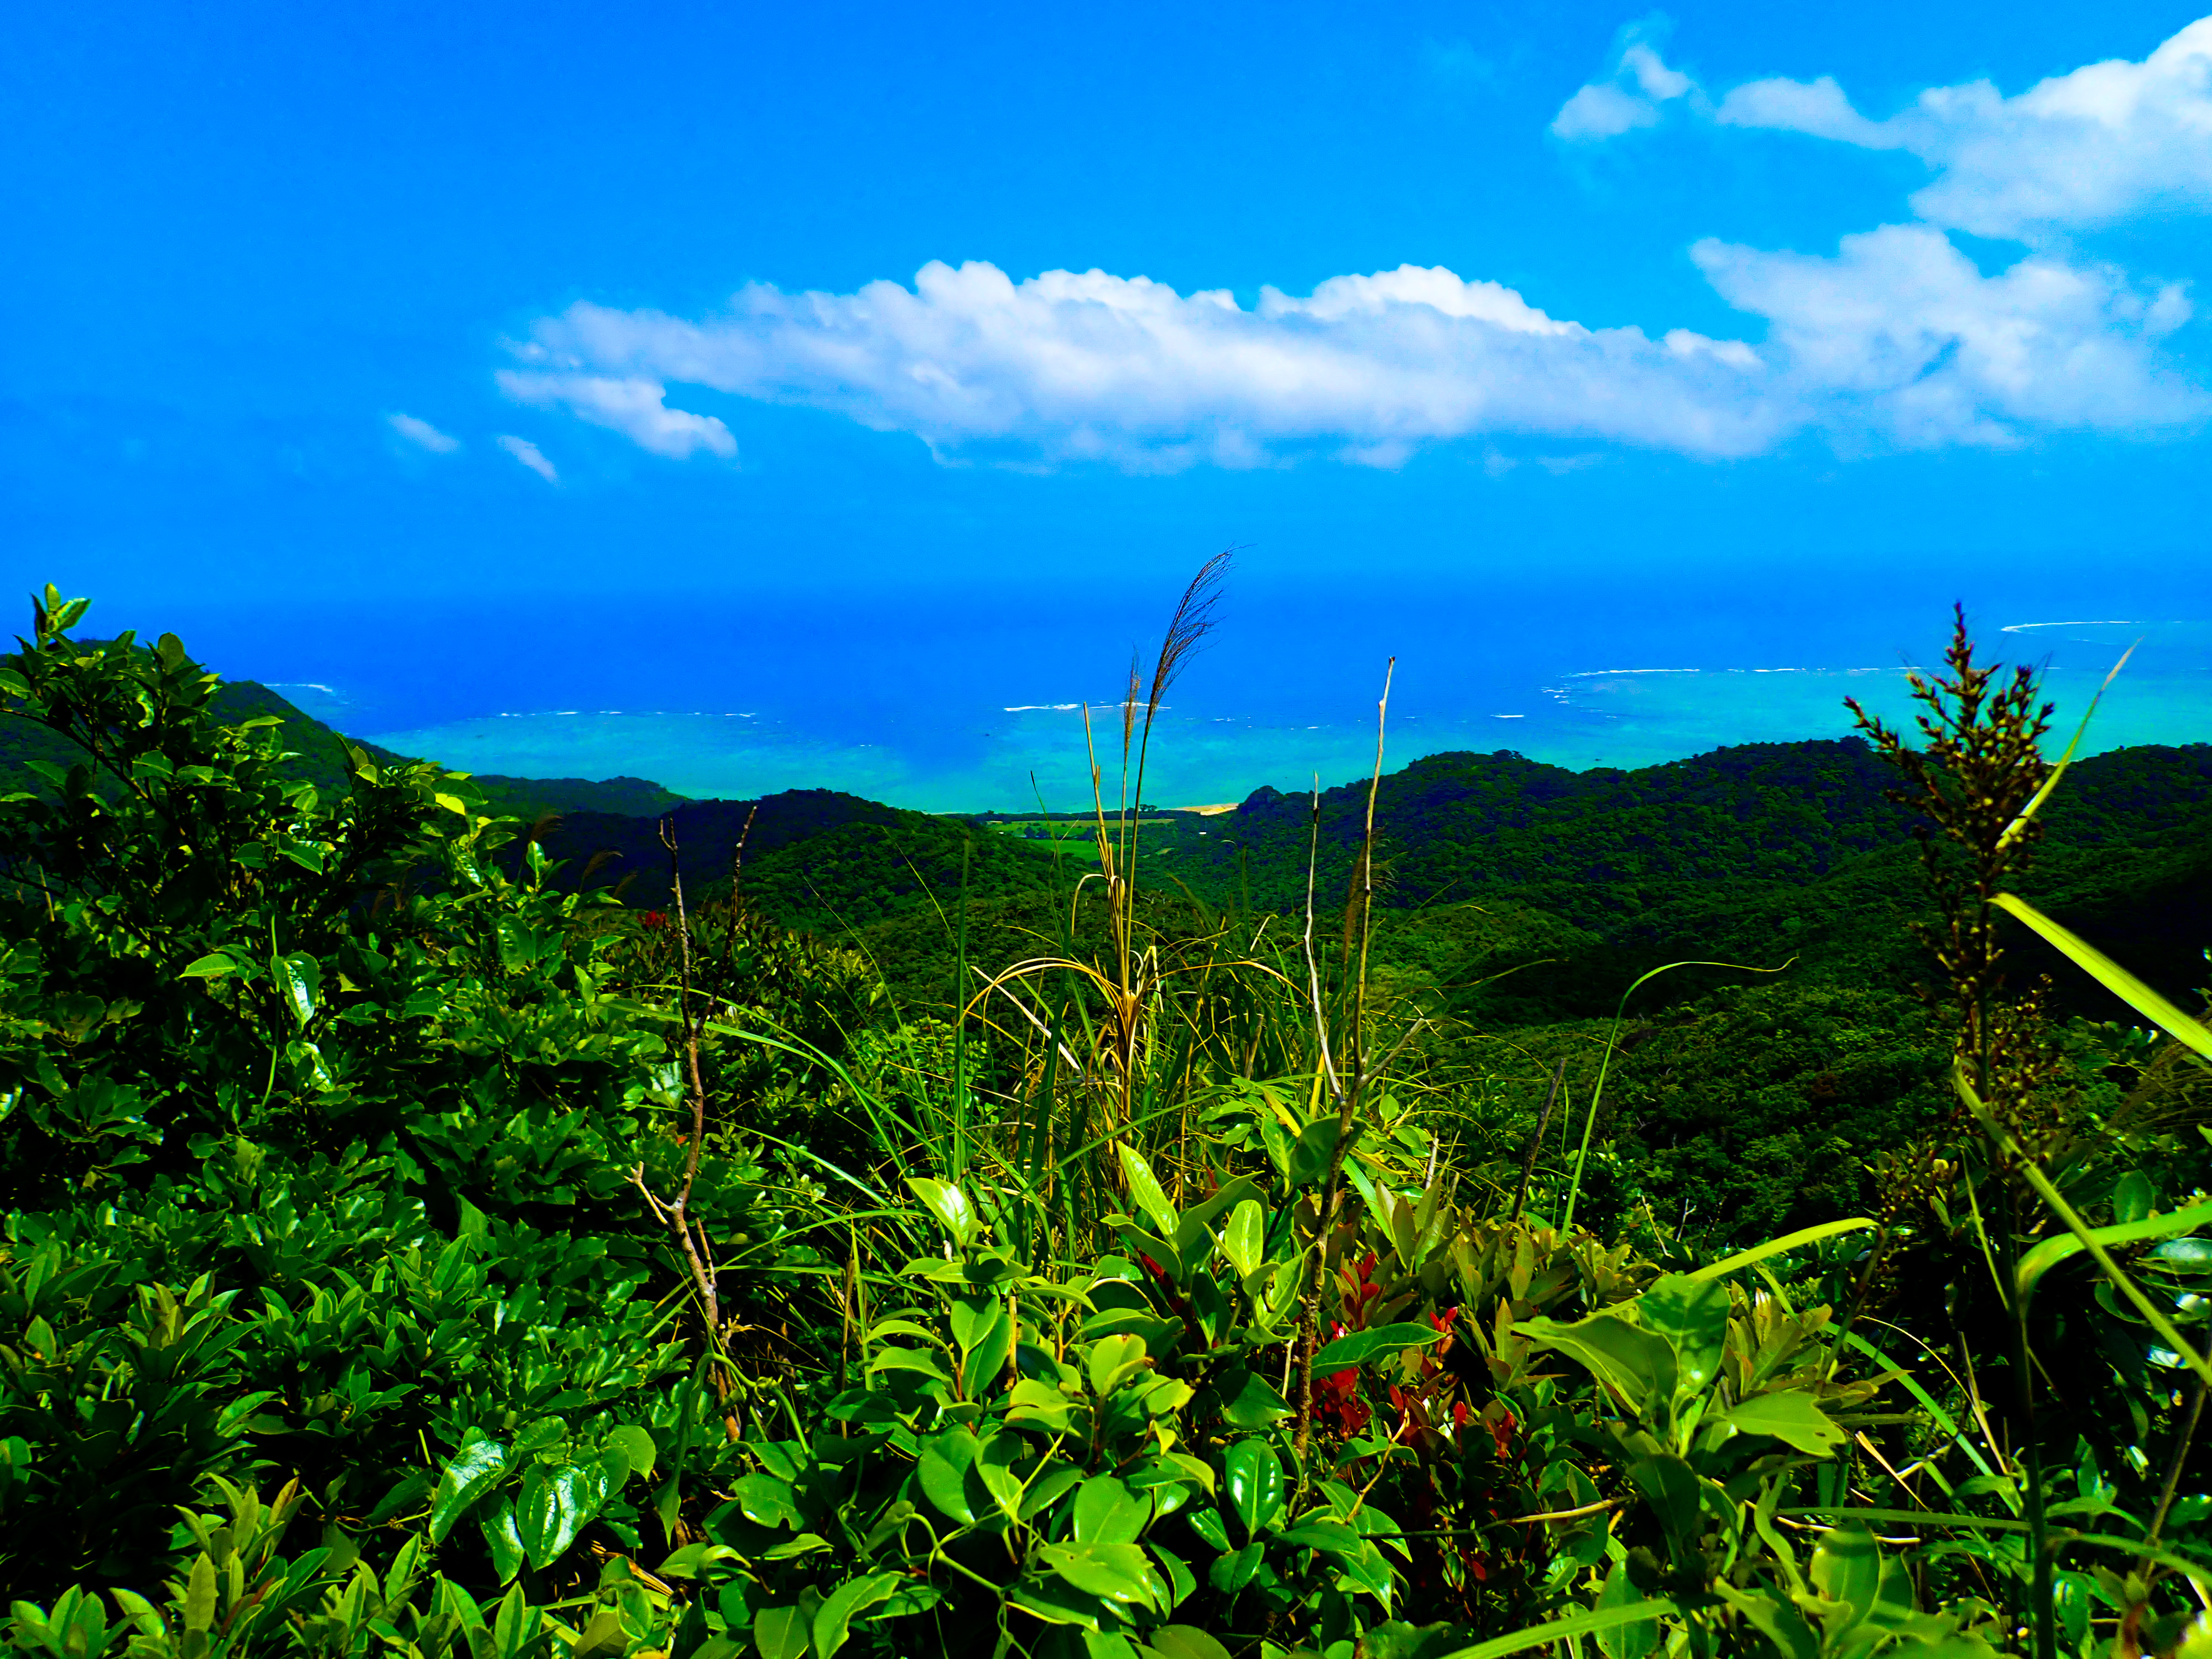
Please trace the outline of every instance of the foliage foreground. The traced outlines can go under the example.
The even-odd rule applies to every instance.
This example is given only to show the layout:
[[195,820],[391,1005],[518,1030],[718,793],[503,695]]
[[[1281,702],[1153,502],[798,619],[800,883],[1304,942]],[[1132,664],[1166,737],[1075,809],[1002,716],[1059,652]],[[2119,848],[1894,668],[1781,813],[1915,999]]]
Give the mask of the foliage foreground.
[[[2196,1085],[2212,1033],[2012,894],[2052,784],[2032,681],[1976,665],[1962,626],[1915,748],[1869,725],[1922,815],[1958,1108],[1884,1157],[1880,1209],[1721,1255],[1645,1218],[1608,1241],[1573,1219],[1606,1146],[1600,1077],[1498,1162],[1480,1159],[1480,1105],[1439,1079],[1420,1018],[1370,992],[1372,840],[1318,943],[1313,902],[1271,936],[1212,918],[1162,934],[1131,890],[1140,817],[1103,811],[1062,933],[1014,964],[957,963],[953,1021],[900,1020],[860,960],[750,917],[737,878],[714,903],[641,913],[558,888],[536,840],[459,775],[356,753],[342,796],[297,781],[269,720],[226,726],[179,641],[73,641],[83,605],[47,590],[0,695],[81,756],[0,805],[0,1562],[15,1649],[58,1659],[306,1654],[583,1659],[623,1654],[1162,1656],[1913,1656],[2212,1652],[2212,1497],[2196,1441],[2212,1368],[2200,1354],[2212,1266]],[[2016,925],[2051,940],[2143,1016],[2094,1051],[2103,1090],[2000,967]],[[1200,599],[1123,724],[1125,766],[1181,654]]]

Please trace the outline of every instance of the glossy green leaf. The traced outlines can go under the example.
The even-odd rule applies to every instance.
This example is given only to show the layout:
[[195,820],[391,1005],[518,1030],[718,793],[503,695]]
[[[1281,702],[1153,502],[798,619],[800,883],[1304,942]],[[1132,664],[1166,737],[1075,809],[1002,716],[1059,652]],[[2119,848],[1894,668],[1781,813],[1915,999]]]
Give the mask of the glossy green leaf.
[[1224,1480],[1229,1504],[1243,1523],[1247,1538],[1255,1536],[1271,1524],[1282,1511],[1285,1497],[1284,1469],[1273,1446],[1264,1439],[1254,1436],[1235,1443],[1224,1458]]
[[1168,1625],[1146,1632],[1146,1642],[1164,1659],[1231,1659],[1230,1650],[1201,1628],[1187,1625]]
[[1316,1353],[1313,1370],[1316,1379],[1335,1371],[1354,1367],[1381,1355],[1394,1354],[1407,1347],[1428,1346],[1442,1340],[1443,1334],[1425,1322],[1395,1323],[1351,1333],[1328,1342]]
[[779,1477],[764,1473],[755,1473],[735,1480],[729,1489],[732,1499],[746,1519],[763,1527],[801,1528],[805,1523],[792,1484]]
[[620,1451],[629,1476],[649,1480],[653,1472],[657,1460],[657,1448],[652,1434],[643,1427],[635,1425],[618,1425],[608,1432],[605,1443]]
[[525,1562],[527,1552],[520,1535],[513,1504],[503,1498],[495,1505],[487,1505],[477,1511],[478,1522],[495,1568],[498,1583],[511,1583]]
[[1627,1473],[1633,1485],[1664,1528],[1678,1551],[1687,1549],[1698,1535],[1702,1486],[1686,1460],[1671,1453],[1652,1453],[1630,1464]]
[[1397,1590],[1396,1579],[1389,1564],[1372,1540],[1363,1539],[1357,1551],[1347,1556],[1332,1557],[1333,1563],[1354,1587],[1376,1598],[1389,1612]]
[[1158,1565],[1168,1587],[1163,1611],[1170,1611],[1181,1606],[1195,1591],[1196,1581],[1188,1566],[1177,1553],[1155,1540],[1147,1540],[1146,1548]]
[[1133,1605],[1146,1605],[1153,1600],[1147,1584],[1150,1565],[1143,1549],[1133,1542],[1079,1542],[1073,1544],[1048,1544],[1040,1548],[1040,1559],[1063,1580],[1078,1589],[1106,1601]]
[[563,1659],[619,1659],[629,1648],[621,1613],[612,1607],[603,1607],[588,1620]]
[[183,1623],[185,1632],[206,1632],[211,1628],[218,1604],[218,1583],[214,1561],[204,1550],[197,1557],[186,1577],[183,1610]]
[[850,1622],[860,1613],[887,1600],[899,1584],[898,1576],[880,1571],[848,1581],[826,1596],[811,1620],[811,1632],[817,1659],[830,1659],[848,1640]]
[[507,1450],[499,1442],[485,1439],[463,1447],[443,1469],[433,1502],[428,1530],[433,1543],[442,1542],[453,1526],[479,1498],[493,1487],[506,1472]]
[[1225,1595],[1233,1595],[1247,1586],[1256,1574],[1264,1559],[1263,1546],[1254,1540],[1234,1552],[1218,1556],[1209,1567],[1208,1580],[1212,1587]]
[[1132,1492],[1121,1480],[1111,1475],[1097,1475],[1085,1480],[1077,1492],[1072,1512],[1074,1540],[1079,1543],[1126,1544],[1135,1542],[1152,1517],[1152,1504]]
[[607,1496],[609,1484],[605,1472],[595,1464],[533,1468],[526,1474],[515,1506],[519,1533],[532,1565],[542,1571],[568,1549],[582,1527],[594,1518]]
[[1294,1414],[1279,1393],[1262,1375],[1240,1364],[1226,1369],[1218,1383],[1222,1420],[1232,1427],[1249,1430],[1264,1428]]
[[1324,1519],[1307,1519],[1283,1529],[1278,1535],[1287,1544],[1318,1550],[1336,1557],[1348,1559],[1358,1556],[1364,1540],[1354,1528],[1340,1522]]
[[1517,1323],[1515,1331],[1537,1346],[1554,1349],[1577,1360],[1618,1392],[1640,1414],[1649,1415],[1673,1397],[1676,1379],[1674,1349],[1666,1338],[1613,1313],[1601,1313],[1567,1325],[1541,1316]]
[[[1662,1632],[1656,1619],[1628,1623],[1595,1634],[1597,1644],[1607,1659],[1647,1659],[1659,1645]],[[1615,1562],[1591,1610],[1604,1613],[1642,1601],[1644,1597],[1629,1576],[1626,1561]]]
[[1027,1458],[1029,1447],[1020,1436],[1000,1428],[981,1438],[981,1450],[973,1468],[990,1502],[1007,1518],[1017,1518],[1024,1496],[1022,1478],[1015,1473],[1015,1466]]
[[811,1633],[804,1608],[794,1606],[763,1609],[755,1614],[752,1625],[753,1641],[762,1659],[800,1659],[810,1650]]
[[239,971],[239,964],[226,954],[216,952],[204,956],[197,959],[181,971],[181,976],[207,979],[219,978]]
[[970,1243],[980,1231],[980,1224],[964,1193],[958,1186],[928,1177],[908,1176],[906,1183],[958,1246]]
[[1072,1422],[1073,1402],[1054,1385],[1032,1378],[1024,1378],[1016,1382],[1008,1397],[1009,1404],[1006,1420],[1011,1424],[1032,1423],[1055,1432],[1066,1431]]
[[509,1462],[519,1464],[525,1455],[544,1449],[560,1443],[566,1435],[566,1426],[559,1418],[548,1416],[531,1419],[516,1430]]
[[1188,1511],[1184,1517],[1191,1530],[1216,1552],[1228,1552],[1232,1546],[1220,1511],[1211,1509]]
[[1793,1389],[1757,1395],[1734,1407],[1719,1421],[1741,1433],[1766,1435],[1782,1440],[1809,1455],[1825,1457],[1847,1437],[1844,1431],[1822,1412],[1810,1394]]
[[1699,1280],[1687,1275],[1667,1274],[1654,1283],[1632,1304],[1645,1328],[1667,1338],[1674,1346],[1677,1366],[1676,1392],[1693,1395],[1710,1383],[1717,1371],[1725,1347],[1730,1299],[1726,1285],[1716,1280]]
[[1050,1509],[1064,1494],[1084,1480],[1082,1470],[1072,1465],[1062,1464],[1040,1472],[1032,1477],[1021,1501],[1018,1517],[1025,1522],[1033,1521]]
[[981,1449],[973,1431],[957,1425],[937,1431],[921,1441],[915,1476],[926,1498],[942,1513],[963,1524],[974,1524],[976,1517],[968,1481]]
[[270,963],[272,975],[295,1023],[303,1028],[311,1022],[317,1010],[320,981],[319,965],[313,957],[296,952],[275,958]]
[[1289,1154],[1289,1177],[1294,1184],[1309,1185],[1322,1181],[1327,1176],[1339,1138],[1338,1122],[1334,1117],[1324,1117],[1307,1126],[1291,1147]]
[[1126,1143],[1117,1142],[1115,1148],[1133,1200],[1154,1224],[1154,1228],[1163,1240],[1173,1239],[1180,1217],[1146,1160]]
[[1864,1525],[1844,1522],[1821,1535],[1811,1563],[1811,1582],[1822,1597],[1848,1606],[1851,1612],[1850,1625],[1863,1624],[1874,1613],[1879,1595],[1881,1559],[1879,1545]]
[[1102,1337],[1093,1344],[1085,1369],[1093,1394],[1102,1400],[1146,1366],[1149,1356],[1145,1339],[1132,1333]]
[[496,1659],[520,1659],[538,1633],[544,1618],[541,1609],[530,1604],[522,1585],[515,1583],[502,1598],[494,1621],[492,1650]]
[[1240,1280],[1254,1273],[1263,1261],[1266,1226],[1266,1210],[1256,1200],[1244,1200],[1232,1212],[1222,1236],[1222,1247]]
[[1006,1593],[1007,1601],[1048,1624],[1072,1626],[1091,1632],[1100,1632],[1102,1626],[1118,1623],[1118,1618],[1102,1600],[1055,1577],[1043,1579],[1025,1578],[1014,1584]]
[[1249,1176],[1237,1176],[1225,1182],[1211,1195],[1183,1208],[1170,1240],[1187,1260],[1202,1253],[1200,1248],[1214,1238],[1213,1227],[1217,1219],[1230,1215],[1241,1202],[1259,1200],[1262,1190]]
[[888,1370],[908,1370],[916,1372],[945,1383],[951,1382],[951,1376],[934,1355],[924,1350],[886,1346],[876,1350],[870,1357],[867,1368],[871,1372]]
[[1014,1328],[1003,1306],[994,1302],[990,1304],[991,1318],[979,1323],[971,1341],[963,1341],[963,1355],[959,1365],[962,1394],[969,1400],[981,1399],[999,1389],[1013,1346]]

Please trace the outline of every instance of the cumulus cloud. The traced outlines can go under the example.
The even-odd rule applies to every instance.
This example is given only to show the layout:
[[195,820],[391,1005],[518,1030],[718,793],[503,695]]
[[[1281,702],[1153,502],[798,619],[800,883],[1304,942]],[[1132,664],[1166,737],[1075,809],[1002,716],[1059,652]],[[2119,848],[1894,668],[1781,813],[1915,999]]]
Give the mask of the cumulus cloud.
[[502,434],[496,439],[497,444],[521,465],[551,483],[559,483],[556,468],[534,443],[513,434]]
[[[664,384],[686,382],[750,398],[833,410],[876,430],[912,432],[942,457],[1028,464],[1098,459],[1136,470],[1268,465],[1316,453],[1372,465],[1400,465],[1423,443],[1480,435],[1570,443],[1613,442],[1716,459],[1755,454],[1808,428],[1827,431],[1845,447],[2006,443],[2046,428],[2143,432],[2198,417],[2198,394],[2161,368],[2157,343],[2191,313],[2179,288],[2142,289],[2116,270],[2038,256],[1986,278],[1934,228],[1895,225],[1844,240],[1832,258],[1700,242],[1692,255],[1724,299],[1769,325],[1765,343],[1584,325],[1552,317],[1502,285],[1418,267],[1328,279],[1303,299],[1267,288],[1249,310],[1223,292],[1182,293],[1146,278],[1054,270],[1018,283],[990,264],[925,266],[911,288],[880,281],[847,295],[748,287],[722,315],[697,320],[581,304],[539,324],[501,383],[512,397],[605,420],[610,407],[629,412],[631,436],[665,454],[713,447],[687,414],[664,407]],[[623,402],[597,388],[642,387]]]
[[681,460],[701,450],[729,459],[738,452],[735,440],[721,420],[665,407],[664,385],[647,378],[590,374],[501,371],[495,377],[502,391],[517,401],[544,406],[564,407],[584,420],[621,432],[647,452]]
[[1052,270],[1017,283],[991,264],[930,264],[909,288],[879,281],[847,295],[747,287],[724,316],[699,321],[580,304],[537,326],[520,367],[501,374],[508,395],[530,401],[567,401],[574,385],[594,378],[684,381],[749,398],[835,410],[876,429],[914,432],[943,455],[1105,460],[1142,468],[1259,465],[1315,449],[1393,465],[1419,442],[1481,432],[1618,441],[1716,456],[1749,453],[1772,441],[1776,415],[1755,391],[1762,365],[1750,348],[1680,331],[1656,341],[1637,329],[1593,329],[1551,318],[1504,286],[1416,267],[1329,279],[1303,299],[1266,288],[1250,311],[1224,292],[1182,294],[1148,278]]
[[453,453],[461,447],[460,441],[441,431],[428,422],[404,412],[392,412],[386,416],[388,426],[400,438],[428,452],[440,454]]
[[1724,124],[1800,131],[1866,148],[1907,150],[1937,169],[1937,178],[1911,198],[1914,211],[1929,222],[1987,236],[2041,241],[2067,232],[2100,228],[2148,210],[2212,209],[2212,17],[2190,23],[2139,63],[2117,59],[2089,64],[2006,98],[1987,80],[1929,89],[1905,111],[1878,121],[1862,115],[1834,80],[1761,80],[1735,88],[1721,101],[1715,118]]
[[1551,125],[1553,135],[1569,141],[1594,141],[1613,137],[1635,128],[1655,126],[1661,118],[1662,105],[1694,94],[1698,88],[1689,76],[1668,66],[1638,27],[1628,33],[1627,42],[1616,57],[1610,75],[1578,89],[1560,109]]
[[[1732,126],[1778,128],[1923,156],[1938,173],[1911,200],[1922,220],[1843,236],[1833,254],[1771,251],[1705,240],[1692,255],[1721,297],[1765,327],[1759,339],[1586,325],[1549,315],[1516,291],[1436,266],[1334,276],[1302,298],[1267,287],[1249,309],[1223,291],[1184,293],[1142,276],[1053,270],[1018,282],[990,263],[928,264],[909,287],[883,280],[844,295],[747,286],[720,313],[696,319],[580,304],[537,324],[497,382],[515,402],[569,411],[670,458],[737,452],[721,421],[668,405],[670,384],[836,411],[872,429],[915,434],[942,459],[1031,465],[1093,459],[1135,470],[1275,465],[1315,454],[1390,468],[1430,442],[1483,437],[1493,472],[1512,467],[1496,441],[1515,437],[1576,456],[1608,442],[1718,459],[1765,453],[1802,431],[1825,434],[1839,450],[2020,442],[2045,431],[2154,434],[2203,420],[2208,399],[2170,367],[2161,343],[2191,314],[2185,290],[2078,257],[2062,235],[2168,203],[2212,208],[2212,18],[2184,29],[2141,63],[2094,64],[2005,99],[1986,82],[1934,89],[1886,120],[1866,118],[1832,78],[1758,81],[1733,89],[1717,108],[1689,76],[1667,64],[1644,25],[1626,31],[1609,72],[1570,98],[1552,125],[1560,137],[1589,142],[1655,124],[1677,102]],[[1987,276],[1949,240],[1953,229],[2027,239],[2033,252]]]
[[1897,224],[1844,239],[1833,258],[1764,251],[1706,240],[1692,246],[1692,256],[1721,295],[1737,307],[1769,319],[1768,352],[1787,366],[1807,418],[1836,432],[1867,431],[1905,447],[2009,443],[2033,429],[2144,432],[2197,419],[2204,410],[2202,393],[2161,367],[2156,343],[2190,317],[2191,308],[2178,284],[2144,289],[2118,269],[2033,257],[1987,277],[1935,227]]

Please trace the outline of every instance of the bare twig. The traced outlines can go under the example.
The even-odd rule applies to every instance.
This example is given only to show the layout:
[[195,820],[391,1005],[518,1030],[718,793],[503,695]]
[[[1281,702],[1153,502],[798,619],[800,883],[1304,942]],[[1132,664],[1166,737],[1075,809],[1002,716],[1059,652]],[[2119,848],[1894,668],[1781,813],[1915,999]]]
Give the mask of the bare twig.
[[[672,820],[664,818],[659,826],[660,841],[668,851],[679,950],[681,1011],[693,1121],[681,1182],[675,1198],[664,1206],[647,1194],[657,1214],[669,1225],[679,1242],[698,1294],[710,1346],[720,1352],[722,1336],[717,1291],[709,1262],[701,1247],[704,1237],[696,1240],[688,1210],[701,1159],[704,1136],[706,1099],[699,1057],[703,1015],[694,1005],[690,927],[681,881],[678,843]],[[633,1181],[644,1191],[641,1164]]]
[[1558,1061],[1539,1122],[1528,1145],[1511,1213],[1511,1221],[1517,1222],[1522,1212],[1526,1195],[1550,1115],[1561,1091],[1566,1058],[1563,1055]]

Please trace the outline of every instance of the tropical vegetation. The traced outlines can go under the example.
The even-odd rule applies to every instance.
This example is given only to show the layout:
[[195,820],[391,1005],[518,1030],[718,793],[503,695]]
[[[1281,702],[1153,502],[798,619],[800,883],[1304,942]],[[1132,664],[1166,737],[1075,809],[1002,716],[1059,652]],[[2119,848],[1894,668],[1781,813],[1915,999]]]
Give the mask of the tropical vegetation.
[[1136,809],[1159,704],[1209,626],[1210,566],[1096,747],[1101,787],[1080,845],[816,795],[746,805],[482,781],[337,738],[199,667],[177,639],[82,638],[85,603],[46,588],[0,676],[14,784],[0,807],[0,1565],[14,1648],[59,1659],[396,1655],[497,1659],[862,1655],[1849,1656],[2212,1652],[2212,1472],[2202,1443],[2212,1274],[2206,1030],[2173,978],[2212,774],[2203,750],[2051,760],[2035,677],[1981,662],[1961,621],[1915,732],[1724,757],[1703,769],[1556,781],[1515,756],[1441,760],[1305,798],[1257,797],[1204,849],[1188,819]]

